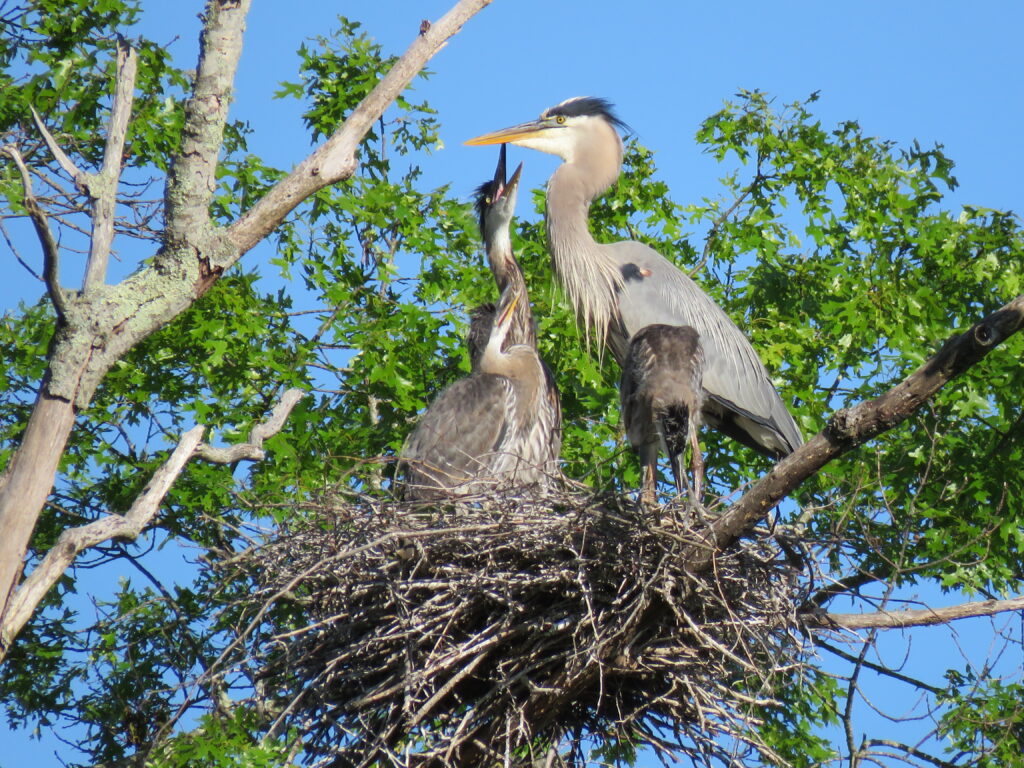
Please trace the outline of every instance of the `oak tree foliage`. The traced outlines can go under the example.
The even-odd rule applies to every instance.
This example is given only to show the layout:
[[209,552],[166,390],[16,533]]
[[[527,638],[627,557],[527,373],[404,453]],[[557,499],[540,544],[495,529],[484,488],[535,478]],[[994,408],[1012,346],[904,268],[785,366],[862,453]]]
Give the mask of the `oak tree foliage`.
[[[337,484],[391,494],[392,461],[419,411],[448,383],[469,371],[463,342],[468,308],[495,297],[471,211],[460,187],[425,188],[416,163],[438,144],[439,116],[411,90],[400,96],[362,142],[357,173],[308,197],[270,236],[275,252],[267,264],[244,258],[187,310],[121,356],[77,418],[29,549],[27,572],[40,562],[64,530],[129,508],[186,429],[202,423],[212,444],[240,442],[291,386],[309,391],[258,463],[229,466],[192,461],[173,485],[154,524],[135,543],[113,539],[84,552],[39,605],[0,666],[0,697],[8,724],[21,728],[70,728],[67,760],[74,764],[111,763],[144,753],[157,765],[278,765],[301,756],[302,733],[271,733],[256,660],[210,675],[242,627],[233,607],[250,585],[223,582],[202,564],[240,552],[254,528],[270,528],[295,513],[295,502]],[[596,239],[641,238],[691,273],[751,338],[806,436],[819,432],[834,411],[879,395],[919,366],[950,337],[1023,293],[1024,229],[1014,213],[946,202],[957,181],[941,147],[902,146],[871,136],[855,120],[824,126],[813,111],[817,95],[786,105],[759,91],[741,91],[697,128],[694,148],[721,162],[722,183],[699,201],[675,201],[649,150],[630,138],[623,178],[591,208]],[[772,520],[802,538],[827,580],[817,586],[817,608],[838,613],[873,612],[924,594],[922,606],[1019,596],[1024,573],[1023,339],[1014,335],[906,421],[814,474]],[[83,169],[101,166],[120,39],[127,38],[139,59],[115,225],[115,247],[130,269],[145,263],[163,238],[163,181],[178,151],[193,74],[174,68],[165,50],[131,31],[139,6],[132,0],[0,2],[0,144],[18,147],[59,242],[66,285],[78,280],[88,246],[88,204],[54,160],[30,117],[34,107],[64,151]],[[786,705],[763,712],[762,736],[792,765],[841,764],[855,759],[963,766],[1021,766],[1024,726],[1020,670],[1021,628],[998,617],[970,620],[993,649],[989,656],[935,658],[927,679],[901,673],[896,662],[873,652],[887,630],[823,634],[813,670],[773,694]],[[544,243],[542,190],[522,197],[514,244],[529,280],[541,350],[561,385],[565,418],[564,471],[593,488],[626,491],[638,487],[639,469],[620,432],[614,362],[591,353],[553,282]],[[339,18],[337,30],[300,48],[294,81],[280,84],[278,98],[300,100],[312,142],[332,135],[394,62],[357,22]],[[56,312],[40,277],[39,296],[28,296],[0,318],[0,466],[6,466],[21,440],[53,346]],[[286,174],[247,152],[248,125],[227,122],[210,211],[217,224],[234,222]],[[4,154],[0,167],[5,268],[43,273],[41,251],[27,220],[24,184],[15,164]],[[884,689],[911,690],[925,716],[905,742],[858,725],[868,707],[858,692],[869,675]],[[767,460],[705,431],[711,491],[734,494],[769,469]],[[624,742],[594,760],[633,759],[635,745]],[[939,627],[921,628],[910,654],[924,653]]]

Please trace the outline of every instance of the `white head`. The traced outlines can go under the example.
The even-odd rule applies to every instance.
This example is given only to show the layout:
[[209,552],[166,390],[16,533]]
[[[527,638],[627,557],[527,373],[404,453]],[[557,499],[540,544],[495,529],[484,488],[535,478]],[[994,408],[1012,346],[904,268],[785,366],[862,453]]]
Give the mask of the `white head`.
[[593,97],[573,97],[545,110],[538,119],[476,137],[467,141],[467,145],[483,145],[499,143],[509,143],[559,156],[566,162],[575,162],[583,151],[593,151],[597,148],[614,151],[617,158],[621,158],[621,141],[618,130],[628,130],[628,126],[616,116],[611,104],[604,99]]

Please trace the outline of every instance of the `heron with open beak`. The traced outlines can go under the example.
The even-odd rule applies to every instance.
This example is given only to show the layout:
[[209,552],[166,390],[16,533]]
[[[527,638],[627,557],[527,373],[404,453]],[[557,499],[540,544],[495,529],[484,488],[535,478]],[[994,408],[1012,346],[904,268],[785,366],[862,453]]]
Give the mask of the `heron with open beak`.
[[701,414],[703,422],[770,457],[781,458],[802,444],[801,433],[748,339],[718,305],[678,267],[648,245],[634,241],[597,243],[588,227],[589,205],[620,177],[624,148],[618,131],[627,128],[604,98],[571,98],[544,111],[538,119],[482,135],[465,142],[470,145],[513,144],[559,156],[563,161],[548,181],[546,215],[548,242],[554,272],[582,325],[607,344],[620,366],[626,367],[632,337],[648,325],[689,326],[698,333],[704,355]]

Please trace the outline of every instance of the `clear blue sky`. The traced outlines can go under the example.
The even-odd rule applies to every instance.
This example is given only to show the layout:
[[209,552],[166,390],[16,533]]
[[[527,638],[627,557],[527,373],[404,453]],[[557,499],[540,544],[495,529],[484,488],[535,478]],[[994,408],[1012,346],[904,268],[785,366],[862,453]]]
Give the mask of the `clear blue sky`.
[[[815,110],[825,125],[856,118],[868,134],[900,142],[942,143],[957,166],[957,203],[1016,210],[1024,209],[1018,182],[1024,168],[1024,49],[1018,38],[1024,26],[1024,5],[1016,0],[971,3],[935,2],[763,2],[701,3],[589,0],[497,0],[470,22],[429,64],[434,76],[416,83],[417,94],[438,109],[444,148],[420,159],[427,185],[452,184],[455,194],[467,194],[489,171],[491,152],[461,145],[467,137],[536,116],[544,108],[572,95],[598,95],[610,99],[646,145],[655,150],[660,171],[679,203],[694,201],[713,191],[723,168],[701,154],[692,139],[699,123],[739,89],[761,89],[785,103],[821,91]],[[389,52],[402,53],[417,33],[421,18],[436,19],[449,8],[448,0],[411,2],[300,0],[291,3],[255,1],[251,15],[232,114],[252,125],[251,150],[285,169],[303,159],[309,147],[296,102],[271,99],[278,82],[296,78],[296,49],[302,41],[329,31],[339,11],[359,21]],[[201,0],[147,0],[140,31],[168,47],[182,67],[195,67]],[[556,159],[521,149],[525,185],[540,186],[554,167]],[[41,292],[39,285],[20,279],[0,292],[0,309]],[[78,282],[72,263],[64,268],[69,285]],[[270,257],[263,246],[247,257],[251,261]],[[2,256],[11,270],[21,271],[9,256]]]
[[[444,147],[420,160],[427,185],[451,183],[455,193],[465,195],[494,168],[492,152],[461,145],[466,138],[536,116],[544,108],[575,94],[607,97],[651,149],[675,199],[684,204],[711,193],[724,169],[699,152],[692,138],[700,122],[739,89],[759,89],[788,102],[821,91],[815,110],[825,125],[855,118],[867,133],[899,142],[943,143],[962,185],[952,200],[979,206],[1023,210],[1019,181],[1024,171],[1021,135],[1024,124],[1024,5],[1017,0],[967,3],[916,0],[903,2],[759,2],[703,3],[589,0],[496,0],[465,27],[431,63],[432,78],[416,83],[417,94],[438,110]],[[339,11],[360,22],[389,52],[401,53],[416,36],[421,19],[436,19],[449,8],[449,0],[256,1],[251,14],[232,115],[251,123],[250,148],[285,169],[303,159],[309,148],[296,103],[271,100],[278,81],[296,78],[296,48],[304,40],[329,31]],[[194,68],[200,0],[142,0],[146,8],[139,32],[167,45],[181,67]],[[70,760],[74,754],[49,735],[42,742],[28,741],[26,733],[1,736],[0,766],[59,766],[55,752]],[[0,292],[0,309],[37,296],[42,289],[28,280],[2,245],[0,259],[5,274],[18,275]],[[555,159],[523,150],[512,161],[525,160],[524,184],[539,187],[554,168]],[[67,285],[81,282],[71,262],[64,263]],[[260,247],[246,257],[249,261],[269,258],[269,247]],[[23,253],[37,253],[28,243]]]

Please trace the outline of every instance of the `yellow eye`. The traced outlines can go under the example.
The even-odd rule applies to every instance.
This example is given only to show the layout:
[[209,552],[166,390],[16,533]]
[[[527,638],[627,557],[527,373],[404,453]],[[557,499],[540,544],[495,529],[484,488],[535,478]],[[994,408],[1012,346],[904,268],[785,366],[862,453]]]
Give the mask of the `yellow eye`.
[[563,115],[557,115],[555,119],[557,124],[561,125],[565,123],[566,119],[567,118]]

